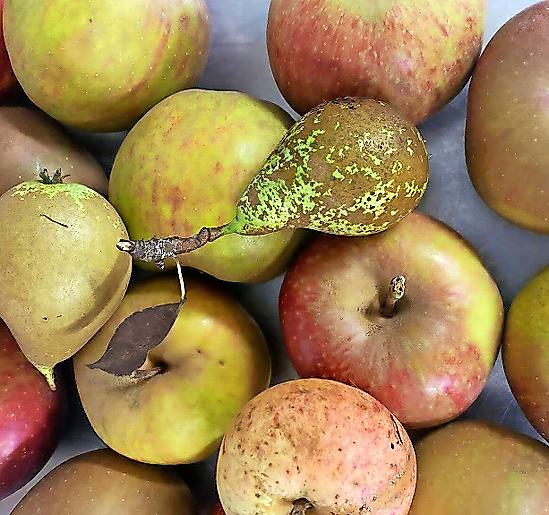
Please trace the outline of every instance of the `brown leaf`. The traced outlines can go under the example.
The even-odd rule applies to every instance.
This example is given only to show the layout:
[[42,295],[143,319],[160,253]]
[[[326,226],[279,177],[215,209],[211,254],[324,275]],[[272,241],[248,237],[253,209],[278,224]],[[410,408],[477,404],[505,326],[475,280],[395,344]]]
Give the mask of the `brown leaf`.
[[154,306],[135,312],[120,323],[113,335],[102,357],[94,363],[87,365],[91,369],[99,369],[117,376],[133,375],[144,363],[150,350],[159,345],[168,334],[175,322],[185,299],[179,302]]

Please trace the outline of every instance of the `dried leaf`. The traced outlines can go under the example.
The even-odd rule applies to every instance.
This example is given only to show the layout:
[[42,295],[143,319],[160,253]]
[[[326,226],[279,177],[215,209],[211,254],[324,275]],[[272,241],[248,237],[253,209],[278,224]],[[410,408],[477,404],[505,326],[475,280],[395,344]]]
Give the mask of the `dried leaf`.
[[175,322],[185,299],[183,298],[180,302],[154,306],[135,312],[124,320],[117,328],[111,339],[103,356],[97,362],[87,365],[91,369],[99,369],[117,376],[132,376],[144,363],[150,350],[159,345],[168,334]]

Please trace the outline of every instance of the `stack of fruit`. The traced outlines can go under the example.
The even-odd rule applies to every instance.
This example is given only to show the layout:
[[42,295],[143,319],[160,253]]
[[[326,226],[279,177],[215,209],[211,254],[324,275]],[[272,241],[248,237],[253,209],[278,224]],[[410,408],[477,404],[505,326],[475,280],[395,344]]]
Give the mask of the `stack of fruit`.
[[[444,144],[435,142],[456,101],[467,99],[461,138],[465,174],[485,206],[486,223],[473,219],[473,228],[505,224],[506,235],[547,239],[549,210],[545,61],[549,50],[549,0],[544,0],[507,19],[483,49],[487,0],[263,0],[266,18],[258,25],[267,47],[260,50],[278,96],[270,101],[248,89],[212,83],[222,0],[88,0],[3,0],[0,58],[0,387],[0,515],[133,513],[257,515],[352,514],[549,514],[549,266],[532,274],[510,294],[498,255],[470,242],[449,217],[435,216],[449,205],[472,205],[477,197],[439,196],[442,172],[433,164],[444,158]],[[491,419],[478,406],[498,399],[488,390],[499,367],[522,423],[520,428]],[[248,14],[235,3],[230,12],[236,20]],[[116,147],[103,163],[107,140]]]

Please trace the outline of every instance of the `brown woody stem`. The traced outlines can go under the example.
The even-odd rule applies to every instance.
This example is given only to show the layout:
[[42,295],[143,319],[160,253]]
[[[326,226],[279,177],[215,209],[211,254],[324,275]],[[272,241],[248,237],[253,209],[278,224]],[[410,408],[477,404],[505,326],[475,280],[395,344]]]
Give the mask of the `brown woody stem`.
[[292,509],[290,513],[290,515],[305,515],[307,510],[313,508],[313,506],[311,502],[304,498],[301,498],[294,501]]
[[176,258],[177,255],[187,253],[197,249],[225,234],[226,225],[213,228],[202,228],[197,234],[187,237],[174,236],[163,238],[158,238],[154,237],[149,239],[135,240],[128,240],[122,239],[117,244],[117,248],[122,251],[129,253],[133,259],[154,263],[161,269],[164,269],[164,260],[170,258]]
[[391,279],[389,294],[384,304],[383,303],[380,310],[383,317],[390,318],[394,316],[395,312],[396,305],[398,301],[402,299],[405,293],[406,281],[405,277],[402,274]]

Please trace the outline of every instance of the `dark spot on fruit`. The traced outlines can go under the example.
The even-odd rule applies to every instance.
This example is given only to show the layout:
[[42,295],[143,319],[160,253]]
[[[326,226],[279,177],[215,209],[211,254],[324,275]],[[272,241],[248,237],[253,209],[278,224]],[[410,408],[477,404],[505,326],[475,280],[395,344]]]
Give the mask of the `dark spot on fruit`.
[[391,449],[394,449],[395,447],[395,445],[392,441],[390,444]]
[[47,317],[43,317],[43,320],[46,321],[49,319]]
[[224,366],[225,365],[225,361],[223,360],[219,360],[218,362],[220,366]]

